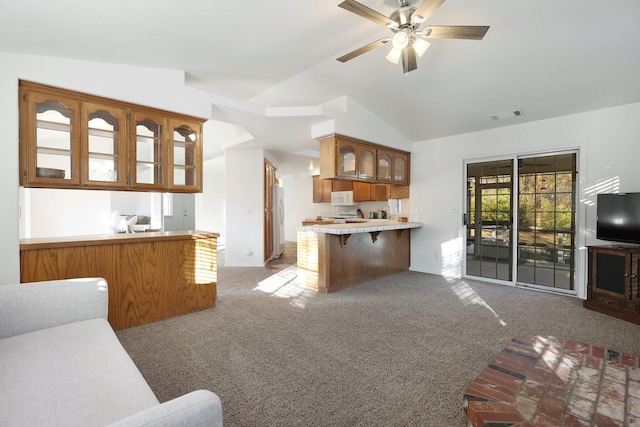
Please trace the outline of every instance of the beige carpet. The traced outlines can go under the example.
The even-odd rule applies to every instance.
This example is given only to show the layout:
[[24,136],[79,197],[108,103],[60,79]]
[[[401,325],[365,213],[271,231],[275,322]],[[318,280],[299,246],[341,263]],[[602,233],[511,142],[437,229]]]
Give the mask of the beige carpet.
[[329,295],[317,294],[296,285],[295,268],[286,268],[289,258],[266,268],[219,268],[218,305],[214,309],[118,332],[118,336],[162,402],[201,387],[212,390],[221,397],[226,426],[466,426],[466,419],[462,407],[463,392],[491,358],[514,336],[534,334],[558,336],[640,355],[640,326],[584,309],[578,299],[485,283],[410,272],[370,282]]

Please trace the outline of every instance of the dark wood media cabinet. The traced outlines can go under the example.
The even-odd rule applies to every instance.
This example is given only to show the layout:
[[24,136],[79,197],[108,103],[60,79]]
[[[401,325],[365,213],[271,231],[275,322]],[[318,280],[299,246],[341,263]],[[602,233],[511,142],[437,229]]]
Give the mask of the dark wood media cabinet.
[[604,246],[588,246],[588,275],[587,298],[583,303],[583,307],[635,323],[640,324],[640,291],[639,286],[640,264],[640,247]]

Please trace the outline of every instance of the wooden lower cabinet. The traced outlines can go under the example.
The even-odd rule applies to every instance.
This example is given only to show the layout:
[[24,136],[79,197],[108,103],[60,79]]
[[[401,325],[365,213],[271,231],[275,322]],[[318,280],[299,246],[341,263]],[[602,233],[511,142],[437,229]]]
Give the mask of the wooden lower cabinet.
[[584,307],[632,322],[640,324],[640,292],[639,285],[640,265],[640,249],[631,247],[601,246],[588,246],[588,253],[589,260],[587,298],[583,303]]
[[109,288],[108,320],[116,331],[214,307],[217,295],[217,233],[197,232],[161,232],[122,235],[118,236],[95,236],[75,239],[25,239],[20,243],[21,283],[51,280],[90,277],[101,277],[107,280]]
[[298,274],[307,286],[325,293],[333,292],[368,281],[399,273],[408,270],[410,265],[410,230],[389,230],[375,233],[364,232],[347,235],[338,235],[306,231],[297,231],[297,244]]

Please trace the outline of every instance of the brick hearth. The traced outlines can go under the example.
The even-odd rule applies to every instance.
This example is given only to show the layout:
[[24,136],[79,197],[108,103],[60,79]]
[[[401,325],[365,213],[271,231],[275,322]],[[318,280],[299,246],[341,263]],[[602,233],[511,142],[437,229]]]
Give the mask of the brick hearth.
[[469,420],[469,425],[474,427],[505,426],[603,426],[640,427],[640,374],[639,357],[556,337],[526,336],[513,339],[489,364],[464,392],[464,404]]

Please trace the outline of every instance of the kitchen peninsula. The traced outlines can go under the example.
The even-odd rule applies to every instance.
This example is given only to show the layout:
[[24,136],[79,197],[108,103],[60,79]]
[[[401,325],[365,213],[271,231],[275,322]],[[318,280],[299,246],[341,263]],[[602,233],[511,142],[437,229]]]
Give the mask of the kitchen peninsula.
[[297,266],[300,274],[305,276],[306,285],[325,293],[337,291],[348,287],[408,270],[410,263],[410,239],[411,229],[422,227],[422,223],[414,222],[399,222],[395,220],[365,220],[353,219],[344,223],[308,225],[297,227]]
[[66,237],[21,239],[20,246],[21,283],[29,282],[88,277],[101,277],[106,279],[108,284],[108,320],[115,331],[213,307],[216,301],[217,269],[217,239],[220,234],[202,231],[175,231],[171,232],[152,232],[128,234],[78,236]]

